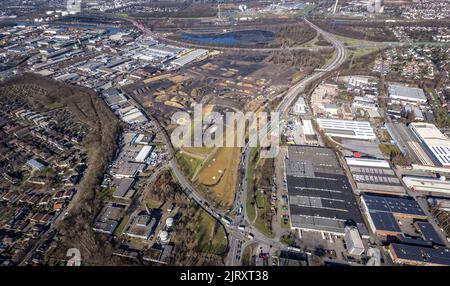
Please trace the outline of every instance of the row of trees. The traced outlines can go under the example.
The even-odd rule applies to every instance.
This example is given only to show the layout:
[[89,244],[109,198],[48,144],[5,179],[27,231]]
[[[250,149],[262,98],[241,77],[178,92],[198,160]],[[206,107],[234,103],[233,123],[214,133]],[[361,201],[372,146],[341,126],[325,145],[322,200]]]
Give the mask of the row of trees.
[[363,26],[359,24],[356,27],[354,23],[346,24],[341,23],[337,24],[322,20],[318,20],[314,22],[323,29],[335,34],[347,37],[361,40],[374,41],[396,41],[397,39],[391,30],[384,26],[378,25],[380,26],[374,25],[371,27],[367,26]]
[[286,46],[290,47],[300,45],[310,41],[316,37],[316,31],[306,24],[302,23],[303,24],[283,26],[278,27],[273,30],[276,35],[275,42],[282,46]]

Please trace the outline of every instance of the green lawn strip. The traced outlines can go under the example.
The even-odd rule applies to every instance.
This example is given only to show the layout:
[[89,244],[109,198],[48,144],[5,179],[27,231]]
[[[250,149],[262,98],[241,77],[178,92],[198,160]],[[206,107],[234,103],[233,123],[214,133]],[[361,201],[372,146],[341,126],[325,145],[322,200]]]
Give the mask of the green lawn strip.
[[338,35],[334,34],[335,38],[343,43],[347,46],[355,46],[368,45],[372,45],[381,42],[376,42],[364,40],[356,39]]
[[213,234],[214,227],[217,227],[217,222],[212,218],[203,210],[199,209],[197,213],[193,219],[188,225],[194,229],[195,229],[195,234],[194,238],[197,242],[197,249],[204,253],[213,253],[219,255],[223,254],[227,247],[227,243],[223,227],[219,224],[217,231]]
[[201,160],[192,157],[184,153],[180,152],[176,153],[176,157],[181,168],[185,174],[192,178],[192,176],[196,173],[197,169],[201,166],[202,162]]
[[390,158],[391,154],[399,153],[401,151],[395,145],[391,144],[381,144],[380,143],[379,148],[383,154],[384,155]]
[[246,209],[247,215],[250,221],[254,221],[256,214],[254,205],[252,204],[253,198],[253,193],[255,170],[256,170],[257,162],[256,158],[258,155],[258,149],[256,148],[252,148],[250,152],[249,158],[249,162],[247,180],[247,192]]
[[122,235],[123,231],[127,224],[130,218],[130,215],[126,215],[122,220],[118,227],[116,229],[114,233],[117,237],[118,236]]
[[270,204],[264,194],[263,194],[259,191],[257,191],[256,198],[258,209],[258,215],[255,222],[255,226],[260,232],[269,237],[273,237],[274,236],[270,229],[268,224],[267,223],[266,215],[271,212],[270,208]]

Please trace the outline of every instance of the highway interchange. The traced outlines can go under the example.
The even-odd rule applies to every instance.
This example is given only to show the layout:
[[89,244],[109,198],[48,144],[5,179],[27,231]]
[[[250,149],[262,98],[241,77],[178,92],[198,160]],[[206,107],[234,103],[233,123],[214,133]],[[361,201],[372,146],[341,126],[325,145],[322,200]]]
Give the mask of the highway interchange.
[[[258,136],[252,136],[249,141],[243,152],[243,176],[241,176],[240,187],[238,191],[241,193],[240,196],[235,196],[240,199],[235,201],[235,206],[242,207],[242,211],[235,219],[233,224],[227,228],[229,234],[229,253],[227,259],[228,265],[241,265],[241,252],[249,244],[253,242],[259,242],[274,247],[283,248],[287,247],[278,241],[265,236],[252,226],[247,216],[246,209],[246,201],[248,188],[247,185],[247,180],[251,146],[256,146],[256,141],[258,140]],[[275,110],[280,114],[280,118],[287,112],[289,108],[300,93],[304,92],[307,86],[327,73],[340,66],[346,60],[347,51],[344,45],[336,39],[329,33],[321,29],[306,19],[303,20],[313,28],[332,44],[336,51],[333,61],[319,72],[314,73],[304,79],[295,85],[291,87]],[[236,236],[231,235],[236,232],[238,225],[242,225],[245,220],[247,230],[254,235],[254,239],[247,239],[243,246],[239,247],[241,240]],[[275,122],[271,121],[270,123],[260,130],[259,136],[264,135],[277,127]]]
[[[164,140],[171,154],[169,165],[183,190],[195,203],[225,227],[228,243],[228,254],[226,258],[226,264],[232,266],[237,265],[241,265],[243,250],[250,244],[255,242],[276,249],[284,249],[288,247],[278,240],[268,237],[256,229],[251,223],[246,213],[247,181],[249,161],[251,146],[256,146],[258,139],[272,131],[275,126],[273,120],[259,130],[259,135],[251,137],[243,151],[240,181],[232,210],[238,210],[236,215],[233,219],[227,214],[231,211],[224,211],[218,208],[215,208],[213,203],[209,202],[195,187],[179,168],[177,161],[174,155],[175,151],[171,142],[170,137],[161,125],[159,127],[162,132]],[[287,112],[289,108],[300,93],[304,92],[307,86],[327,73],[338,67],[346,60],[347,52],[346,47],[331,34],[321,29],[305,18],[304,21],[322,35],[325,39],[331,43],[336,51],[332,62],[322,69],[313,73],[290,88],[284,96],[282,100],[274,111],[280,113],[280,118]],[[140,28],[147,35],[154,35],[151,31],[141,25],[134,23],[136,27]],[[158,120],[151,115],[142,105],[141,108],[147,116],[159,125]]]

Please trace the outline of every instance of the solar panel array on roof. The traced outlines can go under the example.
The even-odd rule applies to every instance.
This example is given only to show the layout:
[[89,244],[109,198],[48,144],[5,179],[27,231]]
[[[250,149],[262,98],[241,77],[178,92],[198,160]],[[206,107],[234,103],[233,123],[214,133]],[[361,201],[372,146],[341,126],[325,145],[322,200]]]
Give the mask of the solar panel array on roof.
[[356,223],[361,233],[366,235],[367,231],[363,222],[362,217],[347,178],[340,166],[336,156],[333,150],[327,148],[310,146],[289,146],[288,158],[286,162],[286,176],[288,189],[291,218],[291,223],[293,227],[311,230],[326,231],[337,233],[344,233],[345,225],[350,222]]
[[374,212],[370,214],[373,222],[377,230],[394,232],[399,233],[401,233],[401,230],[395,218],[392,214],[393,213],[385,212]]
[[434,228],[429,222],[416,222],[416,224],[420,230],[424,239],[428,241],[430,241],[434,244],[438,245],[445,246],[445,243]]
[[432,242],[424,240],[420,238],[414,238],[405,236],[401,236],[400,235],[399,240],[402,244],[405,244],[418,246],[429,247],[433,247]]
[[403,188],[398,178],[392,169],[388,168],[375,167],[367,166],[356,166],[350,165],[349,167],[352,175],[358,186],[363,186],[370,187],[376,190],[381,187],[385,187],[387,190],[396,189],[403,191]]
[[429,264],[445,266],[450,266],[450,250],[443,248],[429,248],[418,246],[392,243],[390,246],[396,257],[412,264]]
[[279,266],[306,266],[308,263],[308,258],[306,254],[289,251],[284,251],[283,249],[280,253],[279,260]]
[[401,214],[421,216],[426,216],[418,203],[413,199],[393,197],[389,197],[373,195],[369,194],[364,194],[363,198],[370,212],[371,211],[380,211],[396,213]]

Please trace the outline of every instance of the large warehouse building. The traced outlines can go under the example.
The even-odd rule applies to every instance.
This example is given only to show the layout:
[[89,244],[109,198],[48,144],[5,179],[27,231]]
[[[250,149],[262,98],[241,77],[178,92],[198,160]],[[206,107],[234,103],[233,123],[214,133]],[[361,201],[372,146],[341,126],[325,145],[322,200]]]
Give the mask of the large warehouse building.
[[450,142],[449,138],[442,133],[435,125],[427,123],[411,123],[409,126],[412,131],[420,141],[426,151],[431,158],[437,166],[441,166],[450,167]]
[[394,103],[409,104],[416,104],[418,105],[423,104],[427,102],[427,98],[422,89],[418,88],[406,87],[406,86],[390,84],[388,89],[389,97]]
[[348,167],[356,184],[358,191],[367,191],[391,194],[404,194],[405,190],[394,171],[386,160],[366,158],[361,158],[347,157],[346,162]]
[[393,123],[385,123],[386,129],[396,145],[404,155],[410,157],[413,161],[413,163],[422,165],[433,166],[433,160],[429,157],[427,153],[422,146],[422,145],[418,138],[413,133],[411,129],[407,127],[404,123],[397,122]]
[[303,146],[289,146],[286,162],[286,177],[288,190],[291,228],[306,231],[314,231],[334,234],[344,236],[346,225],[354,225],[358,227],[359,232],[363,235],[367,235],[367,230],[365,226],[355,198],[347,178],[338,162],[336,155],[333,150],[328,148],[302,145]]
[[208,53],[208,50],[200,49],[196,49],[192,51],[191,51],[172,61],[172,64],[176,66],[183,66],[192,62],[204,56]]
[[399,224],[399,219],[412,219],[423,220],[427,219],[427,215],[423,211],[418,203],[414,199],[401,197],[389,196],[383,196],[367,193],[366,193],[361,196],[361,200],[365,214],[369,223],[372,233],[382,236],[402,236],[402,231]]
[[414,245],[398,244],[394,243],[389,245],[389,253],[392,259],[395,264],[415,266],[450,266],[450,253],[448,249],[442,248],[426,248]]
[[411,189],[415,191],[429,194],[440,195],[450,195],[450,181],[448,181],[446,177],[442,176],[439,178],[430,177],[416,176],[404,176],[402,179],[406,186]]
[[317,122],[321,130],[323,130],[327,136],[343,138],[347,138],[365,140],[375,140],[376,136],[369,122],[361,121],[340,120],[334,119],[330,119],[318,118]]

